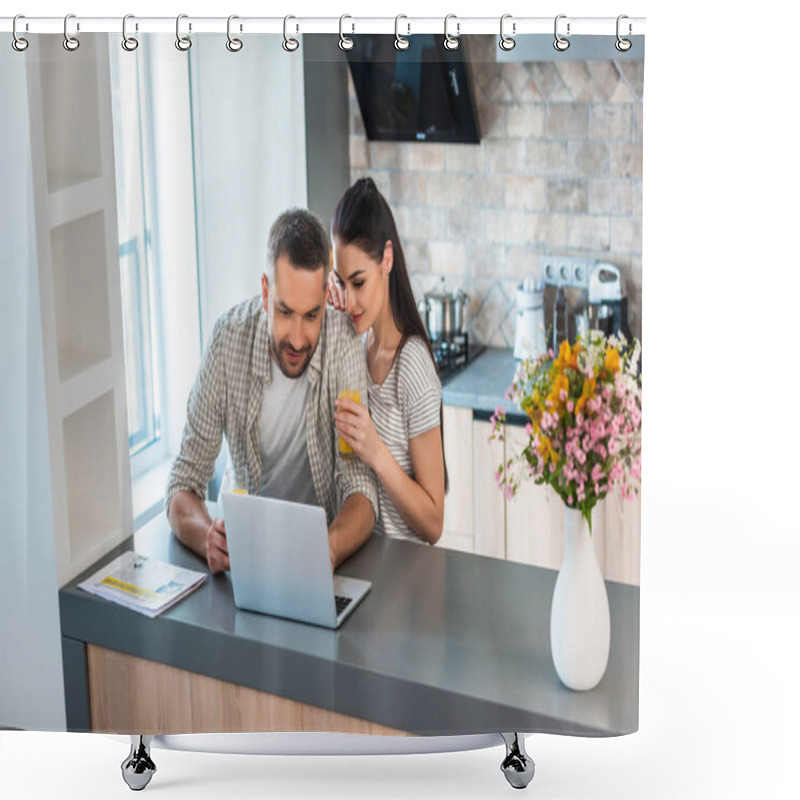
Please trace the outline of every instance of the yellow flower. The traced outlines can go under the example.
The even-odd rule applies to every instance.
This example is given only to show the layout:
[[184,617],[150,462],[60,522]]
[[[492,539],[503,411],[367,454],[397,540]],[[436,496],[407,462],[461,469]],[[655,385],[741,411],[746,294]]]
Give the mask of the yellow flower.
[[582,393],[575,406],[575,415],[580,414],[586,402],[593,397],[596,384],[596,379],[586,379],[584,382]]
[[549,394],[547,399],[553,403],[553,410],[557,410],[558,406],[563,404],[560,395],[563,389],[568,395],[569,389],[569,382],[567,377],[563,374],[559,373],[555,377]]
[[562,371],[568,367],[577,369],[577,357],[581,347],[577,342],[573,349],[566,340],[561,343],[558,357],[553,364],[555,368]]
[[608,345],[607,347],[604,366],[606,370],[612,373],[617,373],[620,369],[620,356],[618,351],[614,348]]
[[553,463],[557,463],[557,455],[552,447],[550,439],[539,432],[539,449],[543,464],[547,463],[548,457]]

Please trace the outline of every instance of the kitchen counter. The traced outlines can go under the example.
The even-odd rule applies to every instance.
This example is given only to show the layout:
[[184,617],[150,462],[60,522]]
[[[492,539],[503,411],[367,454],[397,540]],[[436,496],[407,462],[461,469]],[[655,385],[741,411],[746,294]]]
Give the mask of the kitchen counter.
[[505,392],[512,383],[519,361],[513,357],[513,349],[499,348],[487,348],[477,357],[443,386],[443,404],[452,406],[472,408],[476,419],[489,419],[499,405],[507,411],[507,421],[513,424],[526,424],[528,419],[524,412],[505,398]]
[[[631,733],[638,728],[639,588],[607,581],[611,615],[611,646],[608,670],[598,687],[589,692],[572,692],[560,684],[551,661],[549,618],[556,571],[373,535],[364,547],[338,570],[340,574],[372,580],[373,588],[337,632],[235,608],[229,574],[210,576],[199,589],[154,620],[77,589],[77,584],[127,548],[188,568],[205,570],[204,562],[176,540],[163,516],[158,517],[59,592],[70,731],[89,728],[91,670],[86,667],[87,644],[198,674],[407,732],[423,735],[515,731],[611,736]],[[118,694],[150,693],[150,686],[137,685],[134,674]],[[170,681],[170,696],[183,697],[182,688]]]

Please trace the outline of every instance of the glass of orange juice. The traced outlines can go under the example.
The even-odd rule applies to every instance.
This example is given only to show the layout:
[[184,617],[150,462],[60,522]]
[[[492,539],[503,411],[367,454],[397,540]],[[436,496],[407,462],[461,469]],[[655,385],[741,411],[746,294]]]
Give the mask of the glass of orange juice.
[[248,494],[246,480],[242,474],[238,474],[232,462],[229,460],[224,473],[219,492],[220,498],[223,493],[230,492],[241,494]]
[[[354,451],[348,443],[344,441],[340,435],[338,438],[338,447],[340,456],[344,459],[350,460],[356,458]],[[346,399],[360,404],[360,391],[356,389],[342,389],[338,395],[338,400]]]

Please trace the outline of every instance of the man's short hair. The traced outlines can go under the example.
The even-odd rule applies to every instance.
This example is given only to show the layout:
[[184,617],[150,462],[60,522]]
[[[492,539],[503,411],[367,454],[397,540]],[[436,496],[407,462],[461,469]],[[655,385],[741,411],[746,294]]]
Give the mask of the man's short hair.
[[294,267],[314,271],[322,267],[328,269],[330,262],[330,244],[327,232],[317,216],[305,209],[293,208],[280,215],[270,229],[268,244],[267,276],[272,282],[276,261],[282,256],[286,256]]

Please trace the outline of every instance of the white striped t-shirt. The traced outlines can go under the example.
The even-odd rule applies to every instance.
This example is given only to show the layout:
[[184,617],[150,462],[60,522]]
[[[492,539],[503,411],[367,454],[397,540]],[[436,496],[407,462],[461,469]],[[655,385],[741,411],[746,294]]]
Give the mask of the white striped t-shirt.
[[[382,383],[374,384],[367,369],[369,409],[378,434],[404,472],[414,479],[408,441],[440,425],[441,385],[436,369],[426,345],[420,337],[412,336],[405,343],[397,355],[388,375]],[[379,515],[374,531],[398,538],[424,541],[411,530],[395,507],[382,484],[379,483]]]

